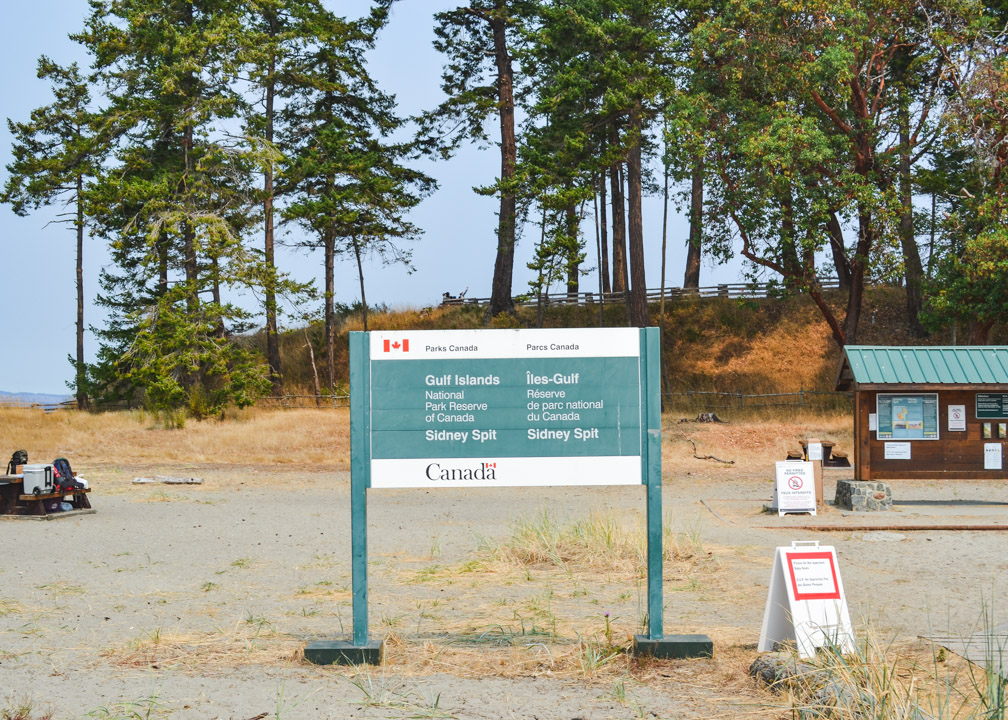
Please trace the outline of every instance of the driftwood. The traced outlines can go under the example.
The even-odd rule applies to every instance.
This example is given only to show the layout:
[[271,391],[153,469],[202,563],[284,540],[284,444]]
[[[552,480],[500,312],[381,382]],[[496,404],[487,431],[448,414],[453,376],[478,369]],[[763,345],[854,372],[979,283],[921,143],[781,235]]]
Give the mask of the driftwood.
[[685,438],[691,445],[693,449],[693,457],[697,459],[706,460],[711,460],[728,465],[734,465],[735,460],[724,460],[712,455],[697,455],[696,448],[694,441],[689,438]]
[[678,421],[681,423],[699,422],[702,423],[725,423],[726,421],[722,420],[713,412],[701,412],[695,419],[683,418]]
[[133,479],[132,484],[149,484],[153,483],[172,484],[202,484],[202,478],[188,477],[155,476],[153,477],[138,477]]

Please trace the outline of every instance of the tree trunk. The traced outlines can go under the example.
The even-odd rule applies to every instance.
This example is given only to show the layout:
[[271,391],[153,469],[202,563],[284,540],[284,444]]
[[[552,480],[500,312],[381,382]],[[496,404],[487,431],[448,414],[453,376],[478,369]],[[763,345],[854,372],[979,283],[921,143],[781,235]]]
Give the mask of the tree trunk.
[[597,277],[598,281],[597,287],[598,291],[598,313],[599,327],[603,327],[604,315],[604,295],[601,270],[603,260],[599,219],[598,195],[593,192],[593,214],[595,226],[596,244],[596,248],[599,272]]
[[195,234],[189,222],[185,221],[182,226],[183,242],[184,266],[186,282],[186,297],[187,309],[191,320],[195,319],[198,308],[198,269],[195,246]]
[[495,12],[490,18],[494,42],[494,52],[497,71],[497,84],[501,137],[501,192],[498,229],[498,243],[491,294],[490,315],[495,316],[502,312],[513,310],[512,285],[515,237],[516,199],[511,184],[515,174],[517,158],[512,60],[507,46],[506,23],[503,10],[507,0],[495,0]]
[[970,344],[975,345],[987,345],[989,342],[989,333],[995,323],[995,319],[989,319],[983,322],[974,320],[970,322]]
[[906,97],[906,89],[903,82],[897,82],[899,139],[899,194],[901,206],[899,233],[904,258],[907,314],[912,334],[916,337],[925,337],[927,333],[919,318],[923,303],[923,269],[914,231],[912,195],[909,101]]
[[702,155],[696,158],[692,172],[690,214],[689,218],[690,224],[686,263],[683,284],[683,288],[699,289],[702,250],[703,206],[704,174],[704,160]]
[[574,207],[570,207],[565,210],[565,233],[569,242],[566,266],[567,272],[567,298],[576,302],[579,292],[579,273],[580,269],[578,260],[579,250],[577,243],[577,235],[578,231],[576,219],[577,215]]
[[331,393],[335,387],[334,338],[334,273],[335,239],[331,230],[327,229],[323,239],[324,245],[325,285],[324,308],[324,315],[326,346],[326,356],[328,379],[328,386]]
[[359,276],[363,317],[363,327],[364,331],[368,331],[368,309],[365,292],[364,277],[358,238],[355,235],[352,239]]
[[157,239],[158,269],[158,296],[162,296],[166,294],[168,290],[168,275],[169,255],[168,236],[162,231]]
[[317,407],[321,406],[321,391],[319,377],[312,344],[308,332],[307,326],[304,326],[303,332],[306,342],[313,374],[315,397]]
[[626,294],[627,289],[626,238],[624,203],[624,199],[622,187],[622,175],[619,162],[612,164],[610,171],[610,181],[612,198],[613,250],[613,292]]
[[[660,296],[659,319],[659,333],[660,343],[664,342],[665,326],[665,296],[668,210],[670,166],[666,158],[664,164],[663,212],[662,229]],[[668,364],[661,362],[661,380],[662,400],[669,389],[669,385],[666,368]],[[663,136],[665,140],[665,157],[668,158],[669,150],[667,115],[663,124]]]
[[785,269],[784,281],[785,287],[803,289],[807,287],[804,269],[799,257],[795,229],[792,190],[789,185],[787,189],[780,199],[782,212],[780,245],[781,249],[781,261]]
[[851,282],[851,267],[847,258],[843,235],[843,230],[834,211],[830,216],[827,225],[830,238],[830,245],[835,269],[837,273],[839,287],[842,291],[849,289]]
[[211,261],[212,292],[213,310],[216,316],[214,330],[215,336],[223,338],[225,335],[225,328],[223,318],[220,283],[220,277],[219,258],[215,255]]
[[649,324],[645,275],[643,241],[642,209],[641,124],[641,109],[639,101],[630,113],[630,123],[631,145],[629,149],[627,161],[628,215],[629,267],[630,277],[630,325],[638,327],[645,327]]
[[[266,267],[265,300],[267,359],[270,380],[274,394],[282,394],[282,379],[278,339],[276,287],[276,273],[274,253],[274,176],[272,160],[267,160],[264,172],[264,258]],[[274,109],[276,54],[274,49],[270,55],[265,90],[265,139],[268,145],[272,145],[274,138]],[[269,34],[272,42],[277,33],[277,21],[273,12],[267,11],[266,16],[269,27]]]
[[[190,223],[186,221],[182,223],[184,264],[186,283],[186,302],[190,321],[195,321],[199,305],[198,269],[195,244],[195,233]],[[194,136],[193,127],[194,117],[186,119],[183,134],[183,165],[185,173],[182,181],[183,187],[194,172]],[[184,96],[191,100],[195,90],[195,76],[193,71],[189,71],[182,80]],[[193,3],[184,3],[184,18],[186,26],[190,26],[194,23]]]
[[83,275],[83,250],[84,228],[83,203],[83,177],[79,173],[76,178],[76,230],[77,238],[76,271],[77,316],[76,329],[76,359],[75,363],[76,377],[76,398],[78,410],[85,410],[88,406],[84,357],[84,298]]
[[600,199],[599,211],[600,215],[600,262],[601,290],[604,293],[610,293],[612,289],[610,281],[610,274],[609,257],[606,201],[607,197],[606,188],[605,184],[606,180],[605,171],[603,170],[599,187]]
[[857,344],[857,335],[863,301],[864,289],[864,279],[870,250],[874,243],[874,233],[870,211],[862,206],[859,211],[859,237],[855,256],[851,263],[851,281],[848,293],[848,300],[843,332],[845,336],[837,339],[840,345]]

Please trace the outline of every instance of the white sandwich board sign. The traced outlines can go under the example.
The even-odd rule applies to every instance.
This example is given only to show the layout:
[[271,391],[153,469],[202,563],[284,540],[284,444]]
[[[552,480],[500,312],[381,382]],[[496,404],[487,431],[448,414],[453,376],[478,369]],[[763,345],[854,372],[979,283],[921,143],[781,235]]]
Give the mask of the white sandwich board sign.
[[812,462],[796,461],[777,461],[776,466],[774,499],[779,516],[791,513],[805,513],[816,514],[816,502],[814,468]]
[[778,547],[776,551],[758,648],[760,652],[772,651],[776,643],[794,643],[801,658],[811,658],[818,647],[833,646],[845,653],[855,651],[855,643],[842,581],[834,548],[813,542],[792,542],[791,547]]

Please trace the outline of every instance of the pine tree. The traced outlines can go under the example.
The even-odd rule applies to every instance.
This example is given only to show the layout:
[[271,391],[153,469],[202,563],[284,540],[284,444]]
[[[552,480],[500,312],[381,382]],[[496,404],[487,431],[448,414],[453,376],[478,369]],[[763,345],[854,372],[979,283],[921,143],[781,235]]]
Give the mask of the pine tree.
[[514,34],[528,4],[519,0],[471,0],[466,5],[435,15],[435,48],[448,58],[442,76],[442,88],[448,97],[443,103],[423,117],[422,122],[425,131],[446,158],[466,140],[482,144],[490,143],[484,125],[492,115],[498,119],[501,171],[492,189],[500,198],[497,232],[497,247],[489,311],[491,316],[513,310],[512,286],[517,224],[517,198],[516,194],[517,142],[515,118]]
[[9,175],[0,200],[11,205],[14,212],[23,217],[33,210],[62,201],[69,210],[59,220],[73,225],[76,237],[76,281],[77,303],[75,371],[74,385],[78,410],[88,406],[84,352],[84,307],[83,256],[85,229],[87,223],[85,211],[86,195],[101,162],[103,147],[96,129],[88,81],[81,75],[76,62],[64,68],[43,55],[38,62],[37,77],[51,82],[54,102],[32,111],[29,121],[24,123],[8,120],[8,127],[14,139],[12,162],[7,165]]
[[336,254],[353,253],[357,268],[366,329],[367,308],[362,259],[372,253],[386,262],[409,263],[409,250],[401,243],[419,236],[419,230],[406,219],[406,213],[434,188],[434,180],[404,164],[412,152],[412,147],[386,139],[403,125],[394,112],[395,99],[377,89],[365,66],[364,53],[374,45],[375,36],[387,17],[387,6],[379,5],[362,21],[348,21],[325,12],[315,13],[311,22],[313,40],[301,56],[292,59],[289,66],[291,88],[298,88],[280,114],[284,129],[280,142],[285,156],[282,191],[292,198],[283,211],[284,218],[298,223],[315,237],[309,244],[324,250],[326,354],[330,388],[335,383],[334,350],[334,265]]
[[239,63],[238,40],[243,30],[235,3],[228,0],[92,0],[92,12],[78,38],[93,55],[96,74],[110,102],[102,120],[114,131],[115,153],[96,185],[94,206],[97,230],[110,244],[115,265],[103,274],[100,301],[112,310],[94,373],[107,398],[146,403],[155,408],[184,408],[197,415],[214,411],[226,403],[248,404],[267,387],[263,371],[246,352],[228,339],[230,333],[245,329],[246,314],[221,298],[226,287],[246,284],[254,264],[242,241],[242,234],[256,218],[251,209],[256,196],[251,186],[256,161],[228,131],[244,114],[244,101],[234,88]]

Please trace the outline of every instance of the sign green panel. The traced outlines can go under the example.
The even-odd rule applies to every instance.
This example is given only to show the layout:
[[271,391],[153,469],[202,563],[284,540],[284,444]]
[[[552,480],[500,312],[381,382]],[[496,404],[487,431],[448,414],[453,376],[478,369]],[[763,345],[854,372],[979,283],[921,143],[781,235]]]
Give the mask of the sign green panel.
[[584,456],[640,455],[640,387],[638,358],[538,358],[516,359],[384,361],[372,361],[372,458],[430,458]]
[[976,419],[1008,419],[1008,393],[976,393]]

